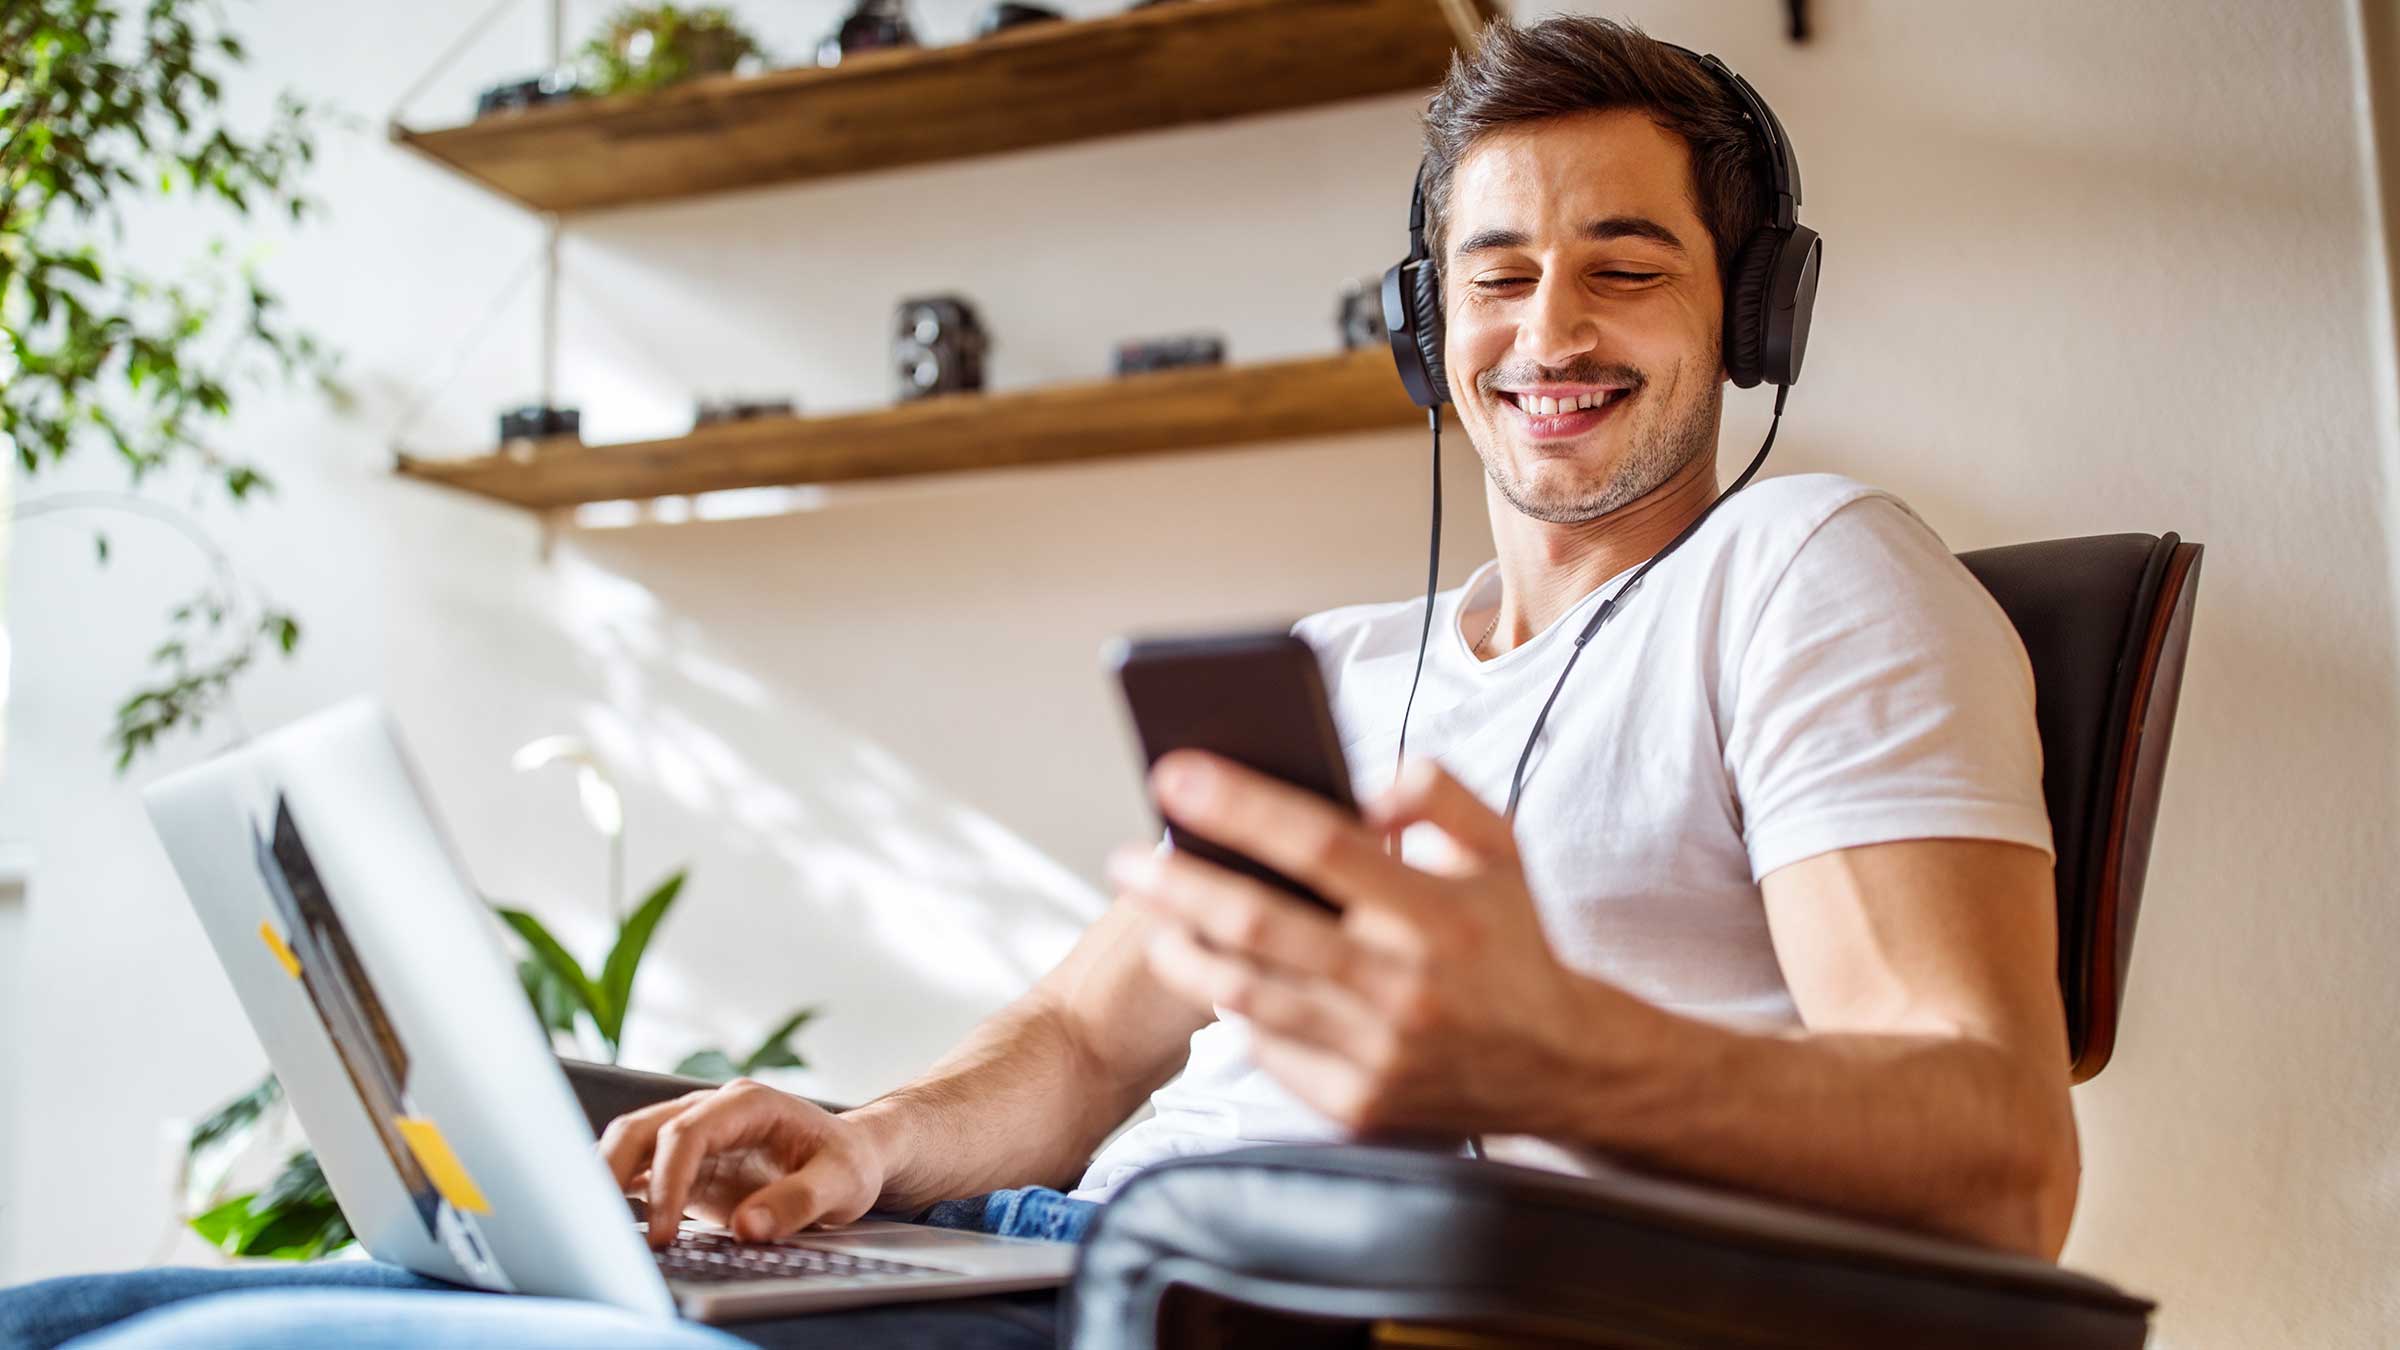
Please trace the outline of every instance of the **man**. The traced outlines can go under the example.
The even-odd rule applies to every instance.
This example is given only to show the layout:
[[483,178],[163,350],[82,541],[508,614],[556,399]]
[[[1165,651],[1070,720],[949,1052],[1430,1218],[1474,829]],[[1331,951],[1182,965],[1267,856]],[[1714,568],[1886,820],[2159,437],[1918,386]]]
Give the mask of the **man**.
[[[1427,117],[1428,242],[1440,263],[1450,397],[1484,464],[1496,558],[1438,600],[1408,764],[1390,767],[1424,601],[1339,608],[1298,624],[1322,658],[1365,811],[1358,822],[1226,762],[1189,754],[1162,759],[1151,783],[1167,814],[1310,883],[1341,906],[1330,916],[1191,857],[1131,846],[1110,861],[1120,899],[1042,980],[914,1082],[840,1115],[750,1081],[633,1112],[610,1125],[601,1146],[619,1180],[657,1215],[696,1214],[756,1238],[1005,1190],[1072,1217],[1160,1158],[1253,1143],[1389,1130],[1483,1136],[1492,1155],[1572,1168],[1587,1152],[2046,1257],[2062,1245],[2077,1181],[2031,673],[2009,622],[1929,530],[1892,497],[1827,474],[1766,479],[1729,499],[1602,629],[1549,717],[1514,822],[1499,815],[1521,744],[1587,616],[1711,502],[1724,375],[1720,334],[1729,259],[1763,216],[1763,149],[1727,92],[1683,55],[1602,20],[1491,28],[1479,56],[1457,63]],[[918,1344],[1015,1344],[1050,1294],[947,1308],[873,1310],[739,1330],[779,1344],[871,1344],[912,1318]],[[465,1338],[494,1301],[459,1297],[411,1329]],[[1091,1153],[1147,1097],[1157,1112]],[[260,1324],[218,1313],[227,1334]]]

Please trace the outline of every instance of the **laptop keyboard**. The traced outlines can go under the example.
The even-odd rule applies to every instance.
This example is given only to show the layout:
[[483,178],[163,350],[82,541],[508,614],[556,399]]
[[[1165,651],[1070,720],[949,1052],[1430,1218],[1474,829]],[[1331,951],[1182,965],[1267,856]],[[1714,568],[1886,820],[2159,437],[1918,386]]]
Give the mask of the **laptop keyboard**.
[[690,1283],[721,1283],[773,1279],[826,1279],[848,1281],[898,1280],[955,1275],[954,1271],[813,1247],[744,1242],[721,1233],[686,1231],[656,1257],[662,1273],[670,1279]]

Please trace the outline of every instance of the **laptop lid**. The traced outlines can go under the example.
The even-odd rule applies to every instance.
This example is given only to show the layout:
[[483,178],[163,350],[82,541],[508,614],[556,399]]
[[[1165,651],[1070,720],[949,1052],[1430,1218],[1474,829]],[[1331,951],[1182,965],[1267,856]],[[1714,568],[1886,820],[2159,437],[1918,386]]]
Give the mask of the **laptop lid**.
[[492,918],[442,835],[384,712],[363,698],[318,714],[145,788],[142,798],[174,866],[351,1224],[370,1254],[424,1274],[486,1288],[588,1299],[663,1318],[675,1316],[672,1297],[594,1147],[594,1138],[506,959]]

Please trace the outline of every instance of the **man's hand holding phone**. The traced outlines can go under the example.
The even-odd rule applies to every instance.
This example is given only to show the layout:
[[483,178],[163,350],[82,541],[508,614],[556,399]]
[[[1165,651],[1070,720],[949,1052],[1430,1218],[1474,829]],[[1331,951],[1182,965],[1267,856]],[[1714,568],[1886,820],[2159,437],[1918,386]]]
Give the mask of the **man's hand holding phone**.
[[[1566,969],[1548,944],[1507,822],[1430,760],[1410,759],[1392,788],[1353,817],[1322,798],[1214,755],[1187,750],[1161,756],[1149,777],[1154,796],[1168,819],[1306,884],[1336,906],[1331,914],[1270,885],[1192,855],[1130,844],[1110,855],[1110,876],[1126,895],[1161,922],[1147,955],[1158,978],[1187,996],[1242,1016],[1252,1025],[1254,1058],[1283,1086],[1333,1120],[1360,1134],[1577,1133],[1591,1102],[1574,1088],[1610,1074],[1612,1045],[1626,1045],[1657,1012],[1626,993]],[[1423,868],[1387,853],[1385,839],[1421,822],[1434,828],[1442,846]]]

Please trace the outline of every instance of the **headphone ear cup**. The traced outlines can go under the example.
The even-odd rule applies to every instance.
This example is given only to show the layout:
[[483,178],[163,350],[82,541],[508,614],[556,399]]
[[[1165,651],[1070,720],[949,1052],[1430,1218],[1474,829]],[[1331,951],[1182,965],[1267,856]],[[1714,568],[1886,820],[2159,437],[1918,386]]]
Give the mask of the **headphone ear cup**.
[[1780,252],[1781,233],[1770,228],[1753,231],[1736,263],[1726,301],[1723,341],[1724,363],[1728,374],[1738,387],[1749,388],[1761,382],[1766,340],[1768,295],[1775,264]]
[[1422,262],[1413,269],[1409,299],[1413,318],[1412,333],[1435,398],[1434,406],[1450,402],[1450,396],[1444,363],[1444,329],[1438,268],[1431,262]]

